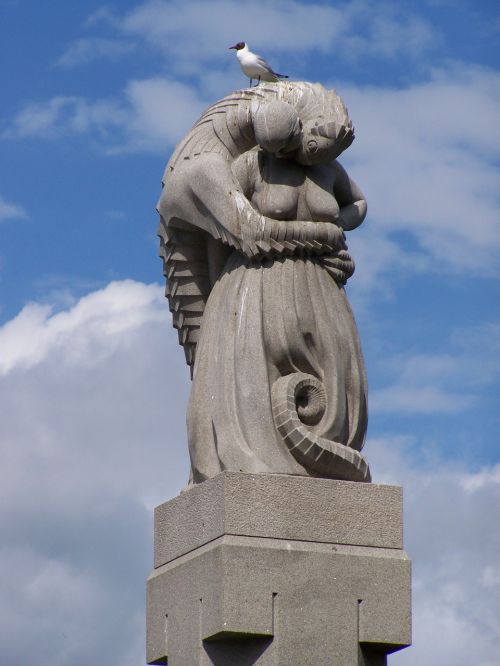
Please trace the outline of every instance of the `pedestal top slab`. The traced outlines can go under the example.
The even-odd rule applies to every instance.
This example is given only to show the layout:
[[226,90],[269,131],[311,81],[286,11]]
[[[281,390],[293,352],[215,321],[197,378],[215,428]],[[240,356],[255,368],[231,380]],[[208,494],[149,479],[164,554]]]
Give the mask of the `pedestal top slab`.
[[401,549],[403,545],[402,532],[402,488],[394,486],[349,482],[299,476],[223,472],[217,476],[190,488],[179,496],[155,508],[155,540],[154,567],[159,567],[225,534],[326,543]]

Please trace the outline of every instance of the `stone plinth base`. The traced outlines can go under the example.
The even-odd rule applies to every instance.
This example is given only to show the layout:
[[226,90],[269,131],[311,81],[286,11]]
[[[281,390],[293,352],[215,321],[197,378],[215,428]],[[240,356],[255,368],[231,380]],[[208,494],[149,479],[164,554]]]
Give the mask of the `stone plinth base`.
[[384,666],[387,654],[411,644],[410,561],[402,549],[402,495],[399,487],[277,475],[259,475],[225,472],[158,507],[155,512],[155,569],[148,580],[147,663],[174,666]]

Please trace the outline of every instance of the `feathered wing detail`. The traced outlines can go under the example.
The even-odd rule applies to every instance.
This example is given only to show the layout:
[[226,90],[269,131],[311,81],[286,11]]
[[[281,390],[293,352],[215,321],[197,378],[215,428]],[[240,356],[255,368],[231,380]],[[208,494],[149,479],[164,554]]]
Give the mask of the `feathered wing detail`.
[[[167,281],[166,294],[173,317],[173,326],[178,330],[179,342],[184,348],[187,363],[193,372],[196,348],[206,302],[211,290],[207,246],[207,234],[194,225],[192,220],[166,219],[160,214],[158,233],[160,240],[160,256],[163,260],[164,272]],[[173,177],[174,172],[205,153],[218,154],[226,158],[229,162],[255,145],[255,137],[251,125],[250,103],[264,99],[265,95],[260,91],[251,89],[234,92],[207,108],[191,130],[178,145],[166,167],[163,178],[163,184]],[[225,245],[237,246],[224,227],[214,224],[210,232]]]
[[166,224],[162,217],[159,230],[160,240],[160,255],[164,263],[164,272],[167,282],[165,292],[173,319],[173,327],[178,330],[179,342],[184,348],[187,363],[192,369],[194,362],[196,345],[198,341],[200,329],[206,302],[211,289],[205,247],[199,241],[199,232],[182,230]]
[[272,72],[272,69],[265,59],[259,56],[257,56],[257,60],[258,64]]

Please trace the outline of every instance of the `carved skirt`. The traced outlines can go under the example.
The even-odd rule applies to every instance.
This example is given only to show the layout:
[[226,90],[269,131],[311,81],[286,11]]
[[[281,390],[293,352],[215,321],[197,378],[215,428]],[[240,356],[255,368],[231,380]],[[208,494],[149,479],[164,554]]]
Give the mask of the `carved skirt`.
[[192,387],[187,415],[189,447],[193,482],[200,482],[224,470],[258,473],[279,473],[322,476],[336,476],[310,467],[300,456],[294,455],[293,447],[283,433],[283,426],[277,423],[282,378],[309,383],[310,408],[318,394],[321,405],[311,417],[307,407],[298,405],[300,425],[316,437],[359,451],[363,446],[367,424],[367,390],[365,370],[355,322],[343,287],[337,284],[319,257],[309,258],[289,257],[253,263],[235,251],[228,260],[208,299],[197,347]]

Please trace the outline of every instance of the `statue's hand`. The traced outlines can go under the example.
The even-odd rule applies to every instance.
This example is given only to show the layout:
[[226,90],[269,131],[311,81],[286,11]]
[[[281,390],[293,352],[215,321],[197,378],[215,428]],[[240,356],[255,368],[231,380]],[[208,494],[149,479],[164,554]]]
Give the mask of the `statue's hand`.
[[362,199],[345,206],[340,210],[339,223],[342,225],[343,229],[350,231],[358,227],[363,221],[366,215],[367,209],[366,201]]
[[329,222],[307,221],[300,220],[288,221],[276,220],[261,216],[261,223],[257,225],[252,235],[252,240],[248,239],[254,250],[251,256],[258,260],[269,256],[304,255],[317,255],[334,254],[346,249],[345,236],[343,230],[335,224]]
[[309,253],[319,255],[327,254],[341,250],[346,249],[345,235],[341,227],[336,224],[331,222],[311,221],[306,221],[304,230],[306,234],[306,242],[314,246]]

